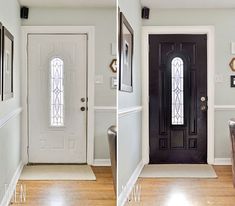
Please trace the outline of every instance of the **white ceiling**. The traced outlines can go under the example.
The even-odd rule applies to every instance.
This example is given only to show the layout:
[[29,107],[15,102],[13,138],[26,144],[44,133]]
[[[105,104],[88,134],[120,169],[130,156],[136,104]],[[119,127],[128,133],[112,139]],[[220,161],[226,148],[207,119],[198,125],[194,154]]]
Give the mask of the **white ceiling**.
[[178,8],[176,9],[183,8],[235,8],[235,0],[141,0],[142,5],[145,6],[149,7],[151,9],[158,8],[169,9],[173,9]]
[[112,8],[110,7],[115,7],[115,4],[116,0],[19,0],[19,2],[22,6],[33,7],[53,7],[62,8],[60,7],[67,8],[82,8],[96,7],[100,8],[107,7]]

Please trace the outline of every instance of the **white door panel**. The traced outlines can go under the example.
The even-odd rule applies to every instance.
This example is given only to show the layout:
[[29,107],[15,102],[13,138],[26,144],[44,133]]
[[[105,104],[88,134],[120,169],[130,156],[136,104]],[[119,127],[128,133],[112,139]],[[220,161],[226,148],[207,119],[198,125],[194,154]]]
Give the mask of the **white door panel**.
[[[86,35],[53,35],[28,35],[28,53],[29,83],[28,87],[29,99],[29,162],[36,163],[86,163],[86,111],[81,111],[81,107],[86,107],[86,102],[81,101],[82,98],[87,99],[86,91],[87,39]],[[54,58],[53,65],[50,63]],[[51,116],[54,117],[52,121]],[[50,71],[54,68],[53,72]],[[54,91],[52,94],[51,89]]]

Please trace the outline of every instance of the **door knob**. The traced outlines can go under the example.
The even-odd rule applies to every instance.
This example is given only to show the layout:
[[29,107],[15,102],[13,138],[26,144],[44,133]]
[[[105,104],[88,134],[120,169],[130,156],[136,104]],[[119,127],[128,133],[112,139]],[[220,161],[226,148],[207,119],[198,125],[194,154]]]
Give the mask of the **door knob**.
[[81,109],[80,107],[81,111],[85,111],[86,110],[85,107],[81,107]]
[[206,101],[206,97],[202,96],[201,98],[201,102],[205,102]]
[[85,98],[81,98],[81,102],[85,102]]
[[201,111],[207,111],[207,106],[206,105],[202,105],[201,107]]

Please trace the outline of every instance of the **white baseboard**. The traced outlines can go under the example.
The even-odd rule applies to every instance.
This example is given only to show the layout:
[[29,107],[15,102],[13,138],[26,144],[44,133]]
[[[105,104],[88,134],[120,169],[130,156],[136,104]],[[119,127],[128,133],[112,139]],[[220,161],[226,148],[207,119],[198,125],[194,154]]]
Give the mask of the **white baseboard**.
[[118,206],[124,206],[125,203],[135,184],[144,166],[144,164],[142,160],[141,160],[137,167],[131,176],[126,185],[122,191],[118,198]]
[[93,166],[111,166],[111,162],[110,159],[94,159]]
[[11,200],[11,198],[13,194],[19,178],[21,174],[23,167],[24,166],[22,162],[21,161],[13,176],[10,183],[7,188],[5,192],[5,194],[0,205],[1,206],[8,206]]
[[214,165],[231,165],[231,158],[215,158],[214,163]]

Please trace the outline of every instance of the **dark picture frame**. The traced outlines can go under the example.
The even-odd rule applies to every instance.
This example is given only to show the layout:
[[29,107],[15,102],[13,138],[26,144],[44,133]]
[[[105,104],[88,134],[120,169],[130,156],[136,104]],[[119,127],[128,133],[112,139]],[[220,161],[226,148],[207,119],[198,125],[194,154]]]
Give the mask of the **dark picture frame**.
[[3,91],[3,77],[2,72],[3,74],[2,61],[2,48],[1,50],[2,46],[2,41],[3,27],[0,21],[0,101],[4,100],[3,99],[2,95]]
[[2,49],[1,53],[2,59],[2,100],[9,100],[7,99],[13,98],[13,67],[14,47],[14,38],[12,34],[3,26],[2,29]]
[[230,78],[230,85],[231,87],[235,87],[235,75],[231,75]]
[[131,26],[125,17],[122,12],[119,12],[119,18],[120,22],[119,27],[119,90],[127,92],[133,92],[133,60],[134,32]]

